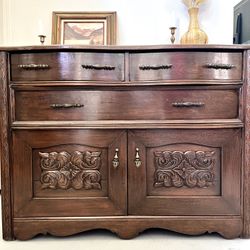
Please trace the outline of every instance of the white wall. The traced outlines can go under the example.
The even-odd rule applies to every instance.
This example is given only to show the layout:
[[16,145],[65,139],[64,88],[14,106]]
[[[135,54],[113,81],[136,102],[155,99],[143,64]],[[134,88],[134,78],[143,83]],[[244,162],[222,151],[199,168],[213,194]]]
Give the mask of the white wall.
[[[52,11],[117,11],[118,21],[118,25],[117,44],[127,45],[140,44],[164,44],[169,43],[169,25],[171,24],[170,15],[173,10],[180,20],[177,38],[179,42],[179,34],[183,34],[187,30],[188,24],[188,18],[187,11],[181,0],[1,0],[3,3],[2,9],[3,21],[2,40],[0,36],[0,44],[9,46],[16,45],[32,45],[39,44],[38,34],[39,25],[39,21],[43,23],[45,27],[45,33],[47,36],[46,44],[51,44]],[[233,29],[233,6],[239,2],[239,0],[208,0],[200,9],[200,22],[202,27],[209,37],[209,43],[229,44],[232,43]]]
[[3,41],[3,16],[1,10],[3,10],[3,0],[0,0],[0,45]]

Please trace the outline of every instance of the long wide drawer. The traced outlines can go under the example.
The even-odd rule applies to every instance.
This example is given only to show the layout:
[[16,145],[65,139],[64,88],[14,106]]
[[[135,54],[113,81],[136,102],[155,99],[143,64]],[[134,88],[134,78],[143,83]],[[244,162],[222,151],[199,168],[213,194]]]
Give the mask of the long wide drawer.
[[132,53],[130,56],[130,81],[147,81],[170,80],[238,80],[242,79],[242,54],[237,52],[226,53],[226,52],[161,52],[157,53]]
[[23,80],[28,81],[57,80],[69,80],[108,81],[124,81],[124,54],[120,53],[104,53],[82,52],[63,52],[55,53],[34,53],[12,54],[11,57],[11,79],[14,81],[21,81]]
[[29,90],[21,89],[15,90],[14,101],[15,105],[14,112],[14,121],[32,121],[51,120],[55,121],[74,120],[84,120],[88,121],[103,120],[159,120],[176,119],[180,120],[185,119],[229,119],[238,117],[239,97],[238,89],[215,89],[211,90],[193,89],[164,89],[158,88],[151,90],[147,88],[143,89],[137,88],[132,91],[128,89],[120,89],[96,90],[79,88],[74,90],[56,89],[47,89],[46,91],[38,90]]

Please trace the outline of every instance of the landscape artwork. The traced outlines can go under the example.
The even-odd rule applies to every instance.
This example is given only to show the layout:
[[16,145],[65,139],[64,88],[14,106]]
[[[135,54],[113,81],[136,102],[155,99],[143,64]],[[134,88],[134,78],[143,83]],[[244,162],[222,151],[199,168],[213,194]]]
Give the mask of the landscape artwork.
[[84,21],[75,21],[73,22],[65,21],[61,39],[62,44],[69,45],[73,44],[86,45],[106,45],[105,32],[106,32],[105,21],[97,21],[95,22],[87,20],[86,21],[82,20]]

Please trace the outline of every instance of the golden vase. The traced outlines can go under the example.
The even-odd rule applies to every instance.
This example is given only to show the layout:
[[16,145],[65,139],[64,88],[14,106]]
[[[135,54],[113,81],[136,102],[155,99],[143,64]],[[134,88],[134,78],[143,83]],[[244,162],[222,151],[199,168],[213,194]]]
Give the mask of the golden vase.
[[182,36],[181,40],[181,44],[207,44],[208,42],[208,37],[204,31],[200,29],[198,18],[199,8],[197,7],[190,7],[188,11],[190,19],[189,28],[187,32]]

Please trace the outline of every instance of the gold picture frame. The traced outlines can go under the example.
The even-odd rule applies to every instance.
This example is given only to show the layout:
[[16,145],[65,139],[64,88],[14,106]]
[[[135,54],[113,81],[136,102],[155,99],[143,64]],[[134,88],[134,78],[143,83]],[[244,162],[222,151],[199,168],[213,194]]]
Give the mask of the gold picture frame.
[[57,44],[68,45],[72,44],[77,45],[112,45],[116,44],[116,12],[53,12],[52,19],[52,44]]

